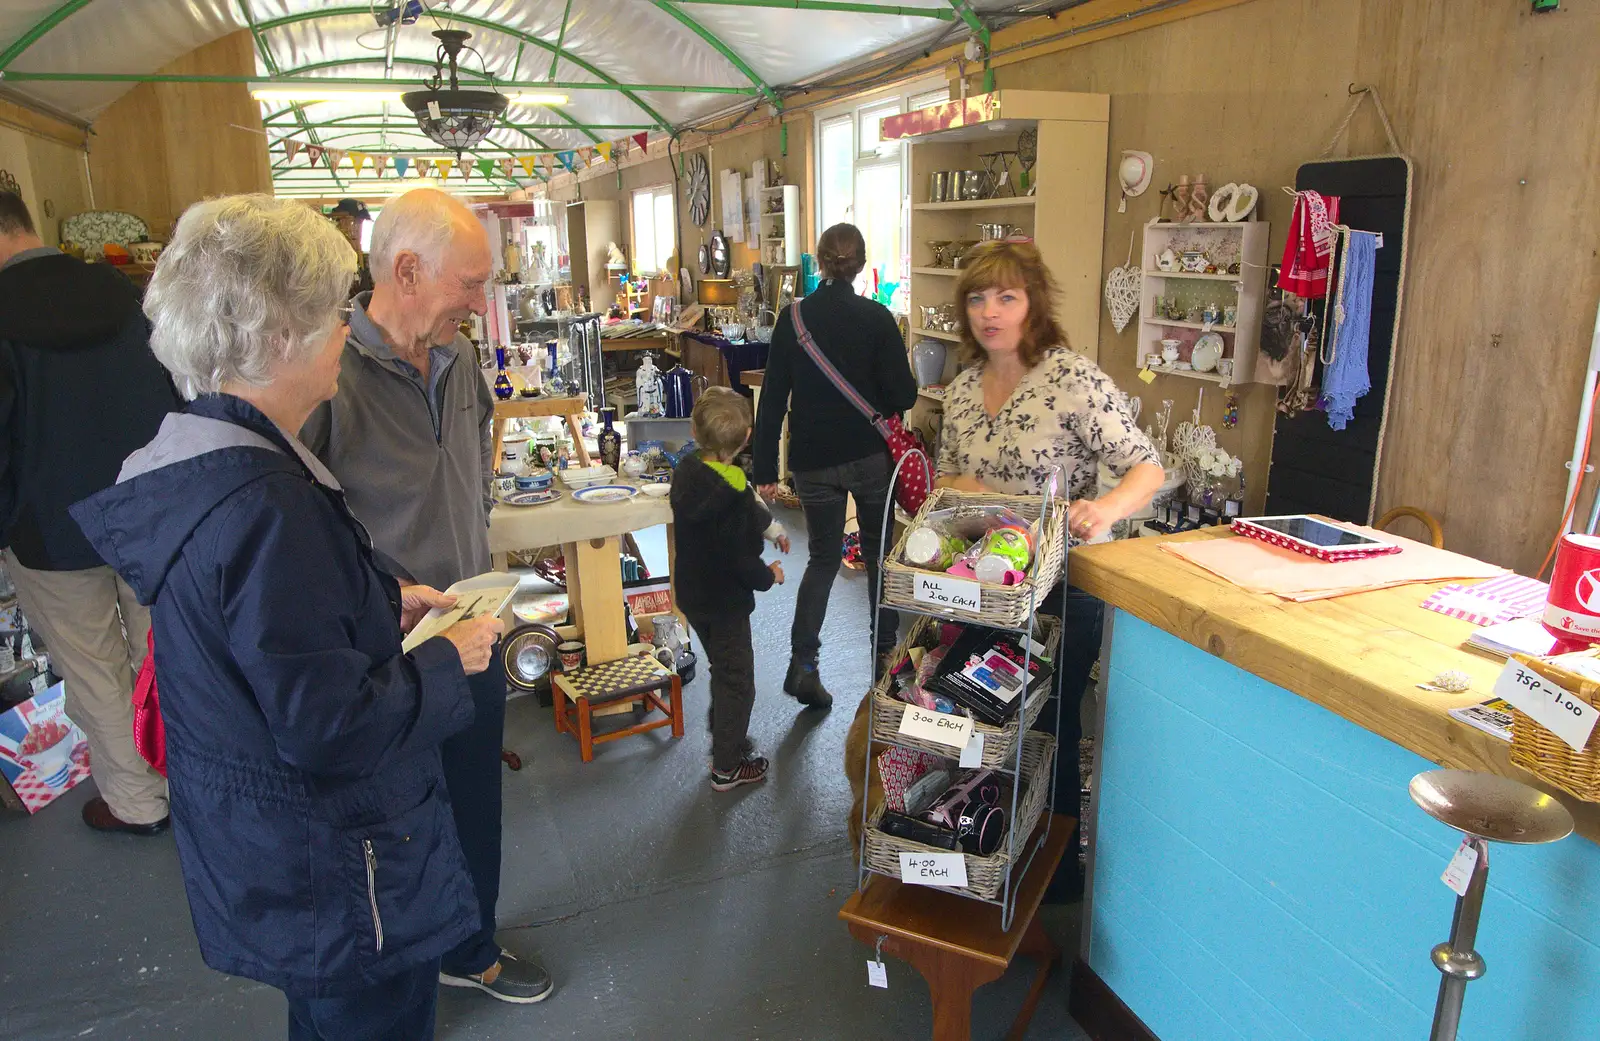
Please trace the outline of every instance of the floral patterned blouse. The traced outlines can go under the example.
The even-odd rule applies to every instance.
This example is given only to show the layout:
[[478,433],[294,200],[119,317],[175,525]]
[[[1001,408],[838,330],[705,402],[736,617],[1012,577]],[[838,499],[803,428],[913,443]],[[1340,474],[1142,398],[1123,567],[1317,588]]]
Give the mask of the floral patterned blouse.
[[972,475],[997,493],[1038,494],[1056,465],[1065,469],[1065,500],[1094,499],[1098,493],[1098,462],[1103,461],[1118,478],[1139,463],[1161,464],[1160,456],[1146,435],[1138,429],[1117,386],[1092,362],[1067,348],[1049,349],[1039,363],[1026,373],[992,420],[983,405],[982,364],[967,368],[951,384],[945,397],[938,466],[939,476]]

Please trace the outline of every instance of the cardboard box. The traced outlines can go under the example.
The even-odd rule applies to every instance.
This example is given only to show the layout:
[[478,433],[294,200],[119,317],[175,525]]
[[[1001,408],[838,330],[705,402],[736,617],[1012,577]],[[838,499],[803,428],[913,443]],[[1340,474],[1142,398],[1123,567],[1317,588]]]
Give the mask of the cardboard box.
[[83,731],[66,715],[63,681],[0,715],[0,782],[0,801],[9,807],[35,813],[90,776],[89,748]]

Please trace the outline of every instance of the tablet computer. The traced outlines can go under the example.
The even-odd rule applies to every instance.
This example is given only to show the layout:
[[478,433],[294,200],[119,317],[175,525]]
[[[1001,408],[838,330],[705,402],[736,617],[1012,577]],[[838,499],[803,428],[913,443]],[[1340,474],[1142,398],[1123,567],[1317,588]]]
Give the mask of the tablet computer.
[[1398,544],[1374,538],[1358,531],[1307,515],[1289,515],[1272,517],[1236,518],[1230,527],[1237,533],[1328,561],[1332,561],[1399,552],[1402,547]]

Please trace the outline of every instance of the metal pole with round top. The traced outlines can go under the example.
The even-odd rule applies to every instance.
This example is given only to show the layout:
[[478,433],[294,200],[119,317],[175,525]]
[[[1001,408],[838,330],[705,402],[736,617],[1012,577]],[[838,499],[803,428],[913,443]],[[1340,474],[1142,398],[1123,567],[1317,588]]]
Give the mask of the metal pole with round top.
[[1485,975],[1486,963],[1474,948],[1488,876],[1488,842],[1530,845],[1554,842],[1569,836],[1575,825],[1567,809],[1550,796],[1520,782],[1490,774],[1466,770],[1440,769],[1415,775],[1409,786],[1411,797],[1430,816],[1467,836],[1459,856],[1472,862],[1464,891],[1459,889],[1450,938],[1433,949],[1432,960],[1442,977],[1429,1041],[1456,1041],[1467,983]]

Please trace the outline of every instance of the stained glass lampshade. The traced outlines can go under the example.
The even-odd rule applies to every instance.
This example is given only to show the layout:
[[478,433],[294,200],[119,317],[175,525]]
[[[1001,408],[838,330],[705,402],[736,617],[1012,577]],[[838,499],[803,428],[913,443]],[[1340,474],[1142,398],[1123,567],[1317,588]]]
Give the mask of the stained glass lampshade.
[[464,31],[440,29],[432,34],[440,40],[434,76],[425,89],[404,93],[401,100],[414,115],[423,134],[443,147],[459,153],[478,146],[495,126],[508,105],[508,98],[494,90],[461,90],[458,78],[458,57],[470,35]]

